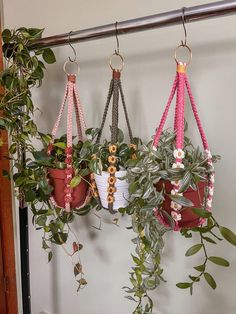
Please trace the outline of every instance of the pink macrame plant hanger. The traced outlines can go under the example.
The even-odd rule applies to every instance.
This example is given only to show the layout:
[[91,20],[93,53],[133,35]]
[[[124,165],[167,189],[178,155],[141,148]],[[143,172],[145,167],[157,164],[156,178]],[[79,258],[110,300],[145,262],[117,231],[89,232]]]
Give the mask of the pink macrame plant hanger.
[[52,131],[52,139],[47,151],[50,156],[51,154],[55,138],[62,118],[63,111],[64,111],[67,99],[68,99],[67,126],[67,143],[65,151],[66,155],[65,164],[66,162],[66,169],[48,169],[49,178],[49,182],[53,185],[54,189],[52,193],[51,200],[54,206],[65,208],[65,211],[70,212],[72,208],[76,208],[84,206],[86,204],[89,192],[88,191],[88,184],[85,180],[81,180],[80,184],[73,189],[70,184],[75,172],[73,166],[73,161],[72,157],[73,153],[73,130],[72,132],[73,125],[72,121],[73,115],[73,107],[76,114],[76,118],[78,138],[79,142],[84,140],[86,127],[83,111],[79,98],[79,94],[75,84],[76,80],[76,75],[67,75],[68,79],[66,86],[64,97],[57,119]]
[[[186,73],[187,64],[179,62],[177,64],[177,71],[176,75],[169,99],[153,141],[153,149],[156,150],[167,118],[172,101],[176,93],[176,104],[175,111],[174,128],[176,135],[176,143],[175,141],[176,148],[174,151],[175,162],[172,166],[172,168],[184,168],[183,160],[185,156],[184,147],[184,126],[185,104],[185,88],[187,89],[192,109],[202,141],[208,164],[213,168],[212,157],[203,127],[199,117],[197,109]],[[174,220],[175,226],[174,230],[177,231],[183,228],[189,228],[201,225],[205,222],[205,219],[198,216],[189,208],[185,208],[166,197],[165,202],[164,200],[162,210],[164,210],[170,214]],[[214,186],[214,172],[209,175],[206,182],[200,182],[198,186],[198,192],[190,188],[184,193],[184,196],[192,201],[195,207],[201,207],[205,204],[206,211],[211,211]],[[180,188],[179,182],[171,183],[167,180],[165,183],[166,192],[177,196]],[[169,222],[167,220],[158,208],[154,208],[154,212],[159,221],[164,225],[169,226]],[[204,198],[205,192],[206,187],[208,192],[206,198]]]

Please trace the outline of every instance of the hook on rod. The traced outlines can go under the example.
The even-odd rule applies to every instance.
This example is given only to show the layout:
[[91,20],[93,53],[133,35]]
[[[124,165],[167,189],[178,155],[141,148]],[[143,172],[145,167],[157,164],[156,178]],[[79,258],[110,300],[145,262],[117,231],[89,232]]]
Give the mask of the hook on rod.
[[115,53],[118,54],[120,53],[119,47],[120,49],[120,47],[118,35],[118,23],[116,20],[115,25],[115,34],[117,46],[116,50],[115,48]]
[[182,39],[181,42],[182,46],[186,46],[187,44],[187,32],[185,24],[186,22],[185,15],[185,11],[186,7],[183,7],[182,10],[182,22],[184,31],[184,35],[185,37],[184,42]]
[[71,30],[68,34],[68,43],[69,45],[72,49],[74,54],[74,58],[72,60],[70,56],[68,58],[70,62],[76,62],[77,56],[75,48],[73,47],[71,43],[71,37],[70,36],[72,32]]

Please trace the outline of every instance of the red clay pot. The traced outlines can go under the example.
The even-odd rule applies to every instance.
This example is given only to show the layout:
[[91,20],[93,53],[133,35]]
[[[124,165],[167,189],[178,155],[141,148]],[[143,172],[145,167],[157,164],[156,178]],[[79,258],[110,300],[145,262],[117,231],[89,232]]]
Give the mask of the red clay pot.
[[[192,204],[193,202],[195,208],[201,208],[204,200],[205,190],[207,186],[207,182],[201,182],[198,184],[198,188],[196,191],[191,188],[190,188],[185,192],[183,194],[184,197],[192,201]],[[191,208],[183,207],[181,210],[182,219],[178,223],[180,228],[188,228],[195,227],[199,226],[200,218],[199,216],[195,214]],[[156,185],[157,191],[161,191],[163,187],[164,182],[166,193],[171,195],[171,191],[173,188],[172,184],[168,181],[160,180]],[[167,195],[163,204],[163,210],[165,210],[170,216],[172,209],[170,206],[171,204],[171,200]],[[167,218],[163,217],[163,218],[166,222],[168,224]]]
[[[58,169],[48,168],[49,183],[54,189],[52,193],[52,195],[56,201],[57,205],[63,208],[65,207],[65,203],[64,198],[65,194],[64,190],[66,187],[65,180],[66,178],[65,169]],[[74,188],[71,196],[72,196],[71,208],[75,208],[81,206],[84,202],[87,195],[88,188],[88,184],[85,180],[81,180],[80,184]]]

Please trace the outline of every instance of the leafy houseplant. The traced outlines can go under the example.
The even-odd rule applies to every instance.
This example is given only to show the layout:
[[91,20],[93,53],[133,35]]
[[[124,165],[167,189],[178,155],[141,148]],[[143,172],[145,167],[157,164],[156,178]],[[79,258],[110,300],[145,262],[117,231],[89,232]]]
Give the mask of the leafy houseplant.
[[[139,236],[133,240],[136,245],[136,254],[133,258],[135,264],[130,280],[133,287],[125,290],[135,296],[129,297],[138,303],[134,313],[151,313],[153,305],[147,291],[156,288],[160,281],[159,272],[153,273],[156,269],[160,272],[160,258],[154,259],[155,254],[160,257],[160,247],[156,247],[154,253],[150,248],[154,247],[155,239],[161,238],[165,232],[172,229],[176,231],[180,230],[182,235],[190,239],[193,233],[198,233],[201,241],[187,250],[186,256],[191,256],[202,250],[204,256],[203,263],[193,268],[199,273],[189,276],[189,281],[178,283],[177,287],[184,289],[189,288],[192,295],[194,285],[203,277],[214,290],[217,284],[207,269],[209,261],[221,266],[229,267],[229,262],[223,258],[215,256],[208,256],[206,243],[216,244],[221,239],[217,232],[232,244],[236,246],[236,236],[230,229],[220,226],[211,212],[214,178],[214,172],[213,163],[218,160],[219,156],[212,156],[209,150],[207,140],[201,124],[185,71],[187,65],[178,63],[176,76],[170,97],[153,141],[139,149],[135,166],[129,167],[127,176],[130,182],[129,191],[131,196],[129,206],[123,212],[139,218],[134,220],[132,228]],[[204,146],[204,153],[194,146],[189,138],[184,136],[184,108],[185,104],[184,89],[186,85],[193,111]],[[174,131],[168,130],[163,130],[170,106],[176,90],[177,90]],[[151,231],[150,216],[152,221],[156,218],[156,225],[155,232]],[[149,215],[142,214],[149,211]],[[148,280],[150,285],[145,284]],[[148,299],[145,305],[145,298]]]
[[[5,29],[2,34],[4,56],[6,60],[6,69],[0,73],[0,83],[4,88],[4,93],[0,95],[0,110],[3,114],[0,118],[0,128],[7,130],[11,138],[11,144],[9,151],[13,166],[11,173],[4,172],[3,175],[13,178],[17,194],[19,198],[20,204],[28,203],[33,213],[33,221],[38,229],[43,229],[42,246],[48,253],[48,260],[50,261],[52,257],[51,243],[54,243],[62,246],[66,252],[72,259],[74,266],[74,273],[78,281],[78,288],[82,287],[87,283],[83,277],[83,272],[79,256],[79,251],[83,248],[75,233],[76,240],[72,244],[72,248],[69,252],[64,244],[67,242],[69,232],[72,231],[70,224],[74,219],[75,215],[83,215],[89,212],[91,206],[85,206],[75,213],[73,212],[67,213],[58,207],[52,206],[50,199],[52,188],[48,182],[45,169],[45,165],[55,168],[55,160],[46,155],[42,152],[36,152],[31,141],[32,137],[37,138],[42,136],[44,143],[51,137],[39,133],[33,119],[33,115],[36,109],[31,98],[31,92],[32,88],[41,86],[44,75],[45,66],[41,59],[50,64],[55,62],[55,57],[52,49],[38,49],[33,47],[34,41],[42,36],[43,30],[41,29],[22,27],[12,31]],[[76,186],[80,177],[77,176],[71,184]],[[77,165],[81,176],[80,166],[86,171],[86,165]],[[59,158],[59,152],[54,149],[53,154]],[[64,141],[55,139],[55,143]]]
[[[140,140],[134,137],[132,144],[128,144],[124,142],[124,136],[122,131],[118,128],[118,139],[115,146],[112,142],[106,139],[101,143],[97,143],[97,137],[99,133],[99,129],[87,129],[86,133],[89,139],[90,143],[86,148],[90,155],[90,159],[89,166],[91,173],[91,182],[93,194],[94,197],[97,201],[99,208],[107,204],[106,197],[107,193],[109,190],[106,183],[100,185],[95,183],[95,178],[97,183],[102,175],[107,181],[111,167],[111,163],[115,164],[116,169],[118,174],[114,179],[110,179],[114,186],[118,183],[126,188],[121,192],[125,194],[120,195],[122,208],[127,205],[128,191],[128,183],[123,179],[127,173],[126,169],[130,161],[135,160],[136,158],[136,150],[139,144]],[[111,149],[115,149],[115,157],[111,156]],[[104,199],[101,199],[101,195],[103,195]],[[114,163],[112,160],[109,159],[114,159]]]
[[[113,73],[106,104],[100,129],[97,131],[95,143],[93,151],[93,161],[91,164],[91,169],[95,174],[91,176],[93,188],[93,194],[103,208],[108,208],[111,213],[113,213],[119,208],[127,206],[128,190],[128,183],[124,180],[120,179],[126,175],[126,161],[130,158],[135,158],[135,153],[136,147],[132,133],[129,121],[120,78],[121,72],[118,70],[113,70]],[[119,95],[121,98],[129,133],[130,141],[130,145],[123,143],[124,138],[122,132],[118,129],[119,99]],[[105,140],[101,145],[100,142],[102,133],[105,123],[110,103],[112,97],[113,97],[112,110],[111,141]],[[90,131],[94,134],[94,130]]]
[[[124,214],[127,213],[132,215],[132,228],[137,236],[132,240],[136,247],[136,255],[132,257],[135,265],[132,269],[130,280],[132,285],[132,288],[125,287],[125,291],[129,294],[128,298],[137,302],[136,313],[151,313],[152,309],[152,301],[147,292],[156,288],[160,282],[164,280],[162,276],[161,259],[161,251],[164,244],[163,239],[163,235],[167,232],[175,228],[175,220],[163,209],[163,213],[168,222],[168,225],[160,222],[157,216],[157,211],[153,208],[161,208],[166,198],[172,197],[166,189],[164,184],[162,190],[157,191],[156,183],[167,180],[171,182],[177,179],[183,180],[187,173],[191,173],[192,178],[185,187],[186,191],[190,186],[199,182],[199,175],[203,181],[204,175],[203,166],[207,164],[207,160],[204,155],[198,148],[194,148],[189,138],[185,137],[184,144],[186,154],[185,163],[187,167],[173,171],[172,165],[176,134],[170,130],[165,130],[161,136],[158,150],[154,152],[151,141],[148,145],[142,145],[136,155],[135,165],[132,165],[128,170],[127,176],[130,183],[129,187],[130,195],[130,202],[126,209],[119,210]],[[220,225],[211,212],[206,211],[204,207],[200,208],[191,208],[199,218],[206,218],[206,223],[197,227],[181,228],[181,234],[186,238],[192,238],[192,234],[198,234],[199,238],[199,242],[186,251],[186,256],[191,256],[199,252],[203,252],[203,264],[193,267],[197,274],[189,275],[189,281],[178,283],[177,287],[184,289],[189,288],[191,293],[193,292],[193,286],[203,278],[207,281],[210,286],[214,289],[217,287],[215,281],[208,271],[209,262],[225,267],[229,266],[229,262],[223,258],[215,256],[210,256],[207,252],[207,244],[215,245],[224,238],[231,244],[236,245],[236,235],[229,229]],[[178,199],[174,201],[183,206],[193,206],[187,198],[183,196]],[[220,158],[217,156],[213,156],[213,161],[215,162]],[[206,165],[205,172],[209,171]],[[147,304],[144,303],[147,298]]]

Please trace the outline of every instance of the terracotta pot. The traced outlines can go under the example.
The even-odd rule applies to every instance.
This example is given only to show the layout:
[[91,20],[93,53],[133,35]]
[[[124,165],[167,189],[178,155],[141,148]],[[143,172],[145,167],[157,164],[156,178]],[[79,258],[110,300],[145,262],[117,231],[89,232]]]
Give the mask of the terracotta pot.
[[[58,206],[63,208],[65,207],[65,203],[64,198],[65,194],[64,190],[66,187],[65,180],[66,178],[65,169],[58,169],[48,168],[48,173],[49,181],[50,185],[54,188],[52,194],[53,197]],[[84,202],[86,198],[89,186],[87,182],[83,180],[81,180],[80,184],[73,189],[72,196],[71,208],[76,208],[82,205]]]
[[[127,173],[126,169],[122,171],[118,171],[114,174],[117,179],[115,186],[117,190],[114,194],[115,201],[114,201],[113,205],[113,209],[116,210],[120,208],[125,207],[129,204],[127,200],[129,196],[128,188],[129,186],[128,182],[125,180],[119,180],[119,177],[124,177]],[[108,203],[107,198],[108,194],[107,190],[108,186],[108,179],[110,175],[108,172],[104,171],[103,170],[101,175],[99,175],[95,174],[95,179],[99,194],[99,195],[103,208],[108,208]]]
[[[203,204],[204,200],[205,193],[205,189],[207,186],[207,182],[201,182],[197,185],[197,189],[196,191],[191,188],[190,188],[185,192],[183,194],[184,197],[188,199],[193,203],[195,208],[201,208]],[[181,210],[182,219],[178,223],[180,228],[188,228],[195,227],[199,226],[200,218],[199,216],[194,213],[192,209],[187,207],[183,207]],[[165,185],[165,189],[167,194],[171,194],[171,191],[173,188],[172,184],[168,181],[160,180],[156,185],[157,191],[161,191],[163,187],[163,183]],[[163,204],[163,210],[164,210],[170,215],[172,210],[174,210],[170,207],[171,203],[171,200],[167,195]],[[163,217],[164,221],[168,224],[167,218]]]

